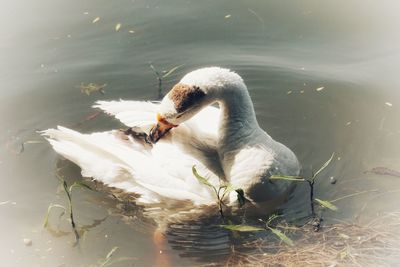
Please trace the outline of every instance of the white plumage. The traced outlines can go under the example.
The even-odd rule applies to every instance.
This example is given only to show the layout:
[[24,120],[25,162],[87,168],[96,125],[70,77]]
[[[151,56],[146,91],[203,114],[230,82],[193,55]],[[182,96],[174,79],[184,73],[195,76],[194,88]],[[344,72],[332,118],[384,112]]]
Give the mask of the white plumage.
[[[120,137],[121,132],[116,130],[89,134],[84,134],[59,126],[55,129],[45,130],[43,134],[58,153],[80,166],[83,177],[92,177],[107,185],[140,195],[136,202],[144,204],[155,204],[189,200],[195,205],[208,205],[215,204],[216,198],[212,189],[199,182],[192,174],[192,166],[195,165],[199,173],[209,179],[210,183],[218,187],[222,183],[229,183],[235,187],[244,189],[246,196],[256,202],[261,202],[265,200],[270,189],[280,191],[281,187],[268,182],[267,177],[273,173],[289,175],[298,175],[300,168],[294,153],[283,145],[275,141],[258,126],[252,103],[245,86],[239,75],[226,69],[213,67],[196,70],[186,75],[179,84],[194,86],[206,95],[201,101],[193,103],[187,110],[178,112],[175,108],[176,104],[169,93],[161,102],[125,101],[98,101],[95,106],[114,116],[127,126],[137,128],[147,133],[156,122],[156,114],[160,113],[172,123],[179,125],[159,140],[156,144],[148,145],[129,136],[129,141]],[[237,195],[233,191],[229,198],[232,204]],[[218,102],[219,108],[209,105]]]

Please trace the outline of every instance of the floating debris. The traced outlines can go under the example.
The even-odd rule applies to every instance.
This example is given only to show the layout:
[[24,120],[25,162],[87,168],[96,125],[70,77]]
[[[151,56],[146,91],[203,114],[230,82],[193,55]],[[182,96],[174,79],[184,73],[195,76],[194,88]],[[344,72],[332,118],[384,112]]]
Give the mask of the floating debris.
[[346,123],[346,127],[347,126],[351,125],[352,122],[350,121]]
[[102,112],[101,111],[97,111],[95,112],[90,114],[85,117],[85,118],[72,126],[76,127],[79,126],[85,123],[85,122],[93,120],[97,118]]
[[107,85],[106,83],[101,85],[94,83],[90,83],[86,84],[82,83],[78,86],[77,86],[81,91],[81,93],[86,93],[84,94],[89,95],[94,92],[100,92],[101,94],[105,94],[105,88]]
[[312,228],[313,226],[313,230],[314,232],[318,232],[321,230],[321,226],[323,225],[321,225],[323,221],[323,219],[319,217],[315,217],[311,222]]
[[301,90],[300,93],[302,94],[306,91],[303,90]]
[[87,12],[83,12],[84,15],[88,15],[90,13],[86,11]]
[[136,32],[133,30],[129,30],[129,33],[133,33],[132,34]]
[[23,241],[24,245],[27,246],[31,246],[32,244],[32,240],[27,238],[24,238]]
[[330,176],[330,182],[332,185],[336,184],[337,180],[332,176],[331,178]]
[[225,16],[225,19],[227,19],[231,17],[231,14],[229,14]]
[[85,117],[84,121],[89,121],[94,119],[102,113],[103,112],[100,111],[93,113],[89,115],[86,117]]
[[122,25],[120,24],[122,23],[118,23],[117,25],[116,23],[115,30],[116,31],[118,32],[120,29]]
[[287,92],[287,95],[293,94],[292,93],[291,89],[290,91]]
[[3,205],[10,203],[10,200],[5,201],[1,202],[0,201],[0,206]]
[[318,92],[323,90],[325,87],[320,87],[315,90],[318,91]]
[[370,170],[363,172],[366,174],[370,173],[379,175],[383,175],[396,177],[400,177],[400,171],[395,170],[385,167],[375,167]]
[[385,102],[385,106],[386,104],[387,106],[392,107],[393,105],[393,104],[389,102]]
[[100,19],[100,17],[95,17],[97,18],[93,19],[92,23],[94,24],[95,23],[99,21]]

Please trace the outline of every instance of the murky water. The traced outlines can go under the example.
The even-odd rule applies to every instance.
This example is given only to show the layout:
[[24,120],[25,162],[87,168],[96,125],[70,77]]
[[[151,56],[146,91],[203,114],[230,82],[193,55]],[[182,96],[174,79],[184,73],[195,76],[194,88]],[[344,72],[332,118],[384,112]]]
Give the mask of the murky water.
[[[361,191],[374,191],[336,202],[340,212],[325,212],[328,218],[351,219],[358,215],[368,219],[381,211],[398,211],[400,177],[363,173],[376,166],[400,171],[400,98],[398,74],[400,69],[400,22],[398,1],[296,1],[292,3],[280,1],[93,1],[19,1],[4,0],[0,13],[1,50],[0,59],[1,94],[0,119],[0,171],[2,184],[0,188],[0,226],[2,262],[8,266],[86,266],[99,263],[116,246],[114,259],[125,259],[114,266],[137,266],[156,265],[167,260],[174,266],[186,266],[196,262],[209,263],[225,259],[230,253],[233,246],[240,247],[242,241],[220,229],[218,215],[171,224],[168,231],[168,243],[164,245],[161,253],[153,241],[154,223],[131,203],[116,201],[107,192],[78,189],[72,193],[76,223],[87,228],[79,246],[73,246],[74,238],[67,220],[58,220],[59,209],[50,215],[52,231],[42,228],[49,203],[67,205],[65,195],[55,174],[57,167],[64,166],[68,184],[80,180],[79,169],[58,157],[48,145],[35,131],[62,124],[83,132],[99,131],[120,127],[120,123],[105,115],[98,115],[89,107],[98,99],[156,99],[158,95],[157,79],[149,66],[149,61],[160,71],[184,64],[162,82],[166,91],[187,72],[200,67],[215,65],[231,68],[244,78],[254,102],[259,123],[272,136],[294,150],[308,175],[335,152],[334,160],[318,180],[315,188],[317,197],[330,200]],[[308,213],[307,188],[299,185],[288,203],[282,207],[284,213],[302,216]],[[88,96],[80,92],[80,83],[107,84],[104,95],[95,92]],[[32,240],[32,246],[24,245],[23,238]],[[333,186],[330,178],[337,180]],[[116,31],[118,22],[122,26]]]

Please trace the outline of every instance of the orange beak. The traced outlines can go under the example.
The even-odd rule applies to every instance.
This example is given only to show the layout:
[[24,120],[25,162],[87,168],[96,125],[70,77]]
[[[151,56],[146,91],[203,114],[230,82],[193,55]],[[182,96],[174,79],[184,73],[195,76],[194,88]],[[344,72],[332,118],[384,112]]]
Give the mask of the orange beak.
[[177,127],[177,125],[175,125],[169,122],[165,119],[158,113],[157,114],[157,123],[151,130],[149,136],[150,141],[153,143],[155,143],[161,138],[170,130],[175,127]]

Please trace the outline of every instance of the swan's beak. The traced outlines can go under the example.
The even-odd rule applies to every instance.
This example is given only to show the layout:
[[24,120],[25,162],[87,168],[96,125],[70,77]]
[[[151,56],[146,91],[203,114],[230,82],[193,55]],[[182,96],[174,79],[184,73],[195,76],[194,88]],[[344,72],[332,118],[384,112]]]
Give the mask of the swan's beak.
[[175,127],[177,127],[178,126],[171,123],[170,123],[159,114],[157,112],[157,123],[151,130],[149,136],[149,140],[153,143],[155,143],[160,139],[170,130]]

